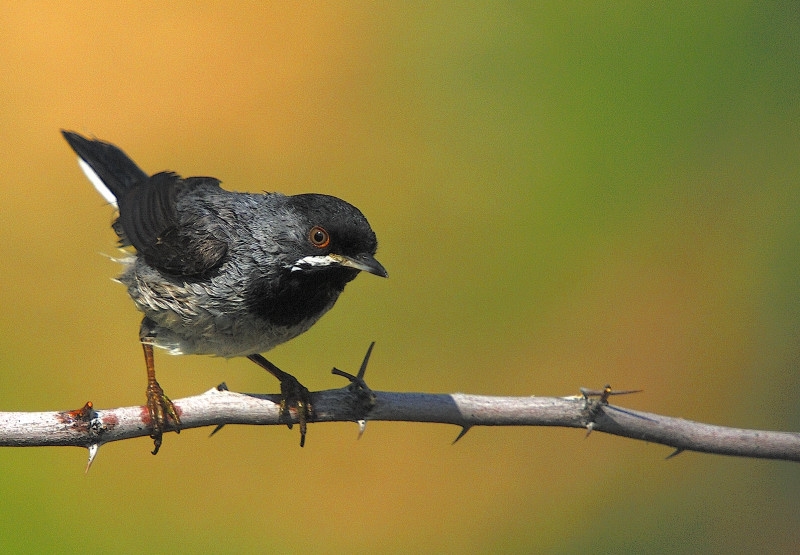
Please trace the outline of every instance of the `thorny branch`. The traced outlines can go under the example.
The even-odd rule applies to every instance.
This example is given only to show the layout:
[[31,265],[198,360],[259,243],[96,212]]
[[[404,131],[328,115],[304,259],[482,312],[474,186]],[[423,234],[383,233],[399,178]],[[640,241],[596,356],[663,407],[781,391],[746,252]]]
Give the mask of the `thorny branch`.
[[[685,451],[800,462],[800,433],[740,429],[713,425],[621,408],[608,403],[611,388],[598,391],[582,390],[583,395],[564,397],[507,397],[460,394],[399,393],[369,390],[363,381],[366,359],[357,377],[333,369],[353,381],[348,387],[312,393],[313,416],[310,422],[358,422],[362,431],[367,421],[397,421],[453,424],[462,428],[457,441],[473,426],[561,426],[612,434],[669,446],[675,450],[670,457]],[[147,408],[140,406],[96,410],[90,402],[80,409],[60,412],[0,412],[0,446],[30,447],[35,446],[79,446],[89,449],[89,466],[99,447],[105,443],[150,435]],[[221,385],[202,394],[174,401],[184,429],[233,424],[263,425],[292,424],[280,413],[280,395],[235,393]]]

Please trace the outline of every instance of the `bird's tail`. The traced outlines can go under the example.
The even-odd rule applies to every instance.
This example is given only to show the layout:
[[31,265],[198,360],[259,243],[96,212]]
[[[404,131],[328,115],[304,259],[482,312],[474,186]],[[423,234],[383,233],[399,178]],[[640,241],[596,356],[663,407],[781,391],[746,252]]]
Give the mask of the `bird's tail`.
[[102,196],[110,203],[116,206],[119,198],[134,185],[149,178],[124,152],[114,145],[98,140],[91,140],[73,132],[62,130],[62,134],[79,158],[79,165],[90,181]]

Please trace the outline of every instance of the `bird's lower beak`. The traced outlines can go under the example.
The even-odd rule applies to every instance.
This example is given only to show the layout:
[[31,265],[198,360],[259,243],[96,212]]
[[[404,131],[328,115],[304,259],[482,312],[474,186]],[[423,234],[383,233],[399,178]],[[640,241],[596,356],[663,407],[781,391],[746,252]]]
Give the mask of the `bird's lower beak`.
[[388,277],[388,273],[385,269],[372,255],[364,254],[350,257],[336,254],[330,254],[329,257],[337,262],[341,265],[347,267],[370,273],[380,277]]

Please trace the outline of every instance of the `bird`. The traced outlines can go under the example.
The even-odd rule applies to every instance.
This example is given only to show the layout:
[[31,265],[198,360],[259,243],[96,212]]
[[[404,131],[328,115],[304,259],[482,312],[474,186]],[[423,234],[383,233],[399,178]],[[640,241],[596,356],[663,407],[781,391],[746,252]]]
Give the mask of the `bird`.
[[62,129],[63,136],[78,157],[78,165],[103,198],[119,211],[112,225],[122,247],[129,247],[129,255],[119,261],[125,266],[119,279],[143,317],[139,331],[148,379],[146,397],[154,455],[159,452],[166,429],[180,430],[180,415],[155,378],[154,346],[170,353],[246,357],[274,375],[281,383],[281,414],[288,418],[290,407],[297,411],[302,446],[305,440],[306,424],[312,413],[309,391],[295,378],[268,361],[262,354],[308,330],[332,307],[347,284],[361,272],[387,278],[388,273],[376,259],[377,237],[361,210],[336,196],[312,193],[290,195],[274,192],[258,194],[224,190],[214,177],[183,177],[169,170],[149,175],[114,144]]

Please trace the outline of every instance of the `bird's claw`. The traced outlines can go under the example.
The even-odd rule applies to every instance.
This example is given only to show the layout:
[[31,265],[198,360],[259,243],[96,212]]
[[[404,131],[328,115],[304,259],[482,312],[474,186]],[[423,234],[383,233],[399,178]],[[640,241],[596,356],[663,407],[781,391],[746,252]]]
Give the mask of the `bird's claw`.
[[296,419],[299,425],[301,438],[299,446],[304,447],[307,428],[307,424],[313,417],[313,407],[311,401],[311,394],[308,389],[304,386],[293,376],[285,372],[280,379],[281,394],[280,407],[280,417],[287,425],[290,430],[293,426],[292,410],[296,413]]
[[181,421],[175,406],[160,386],[157,381],[153,380],[148,385],[146,393],[148,414],[150,418],[151,428],[150,436],[154,443],[153,455],[157,454],[161,446],[163,433],[168,429],[170,421],[172,422],[172,427],[178,434],[180,431]]
[[293,425],[291,413],[293,408],[296,413],[296,417],[299,424],[301,437],[300,446],[304,447],[308,421],[312,421],[313,413],[310,391],[293,376],[283,371],[259,354],[252,354],[247,357],[278,379],[281,385],[280,417],[287,425],[291,429]]

